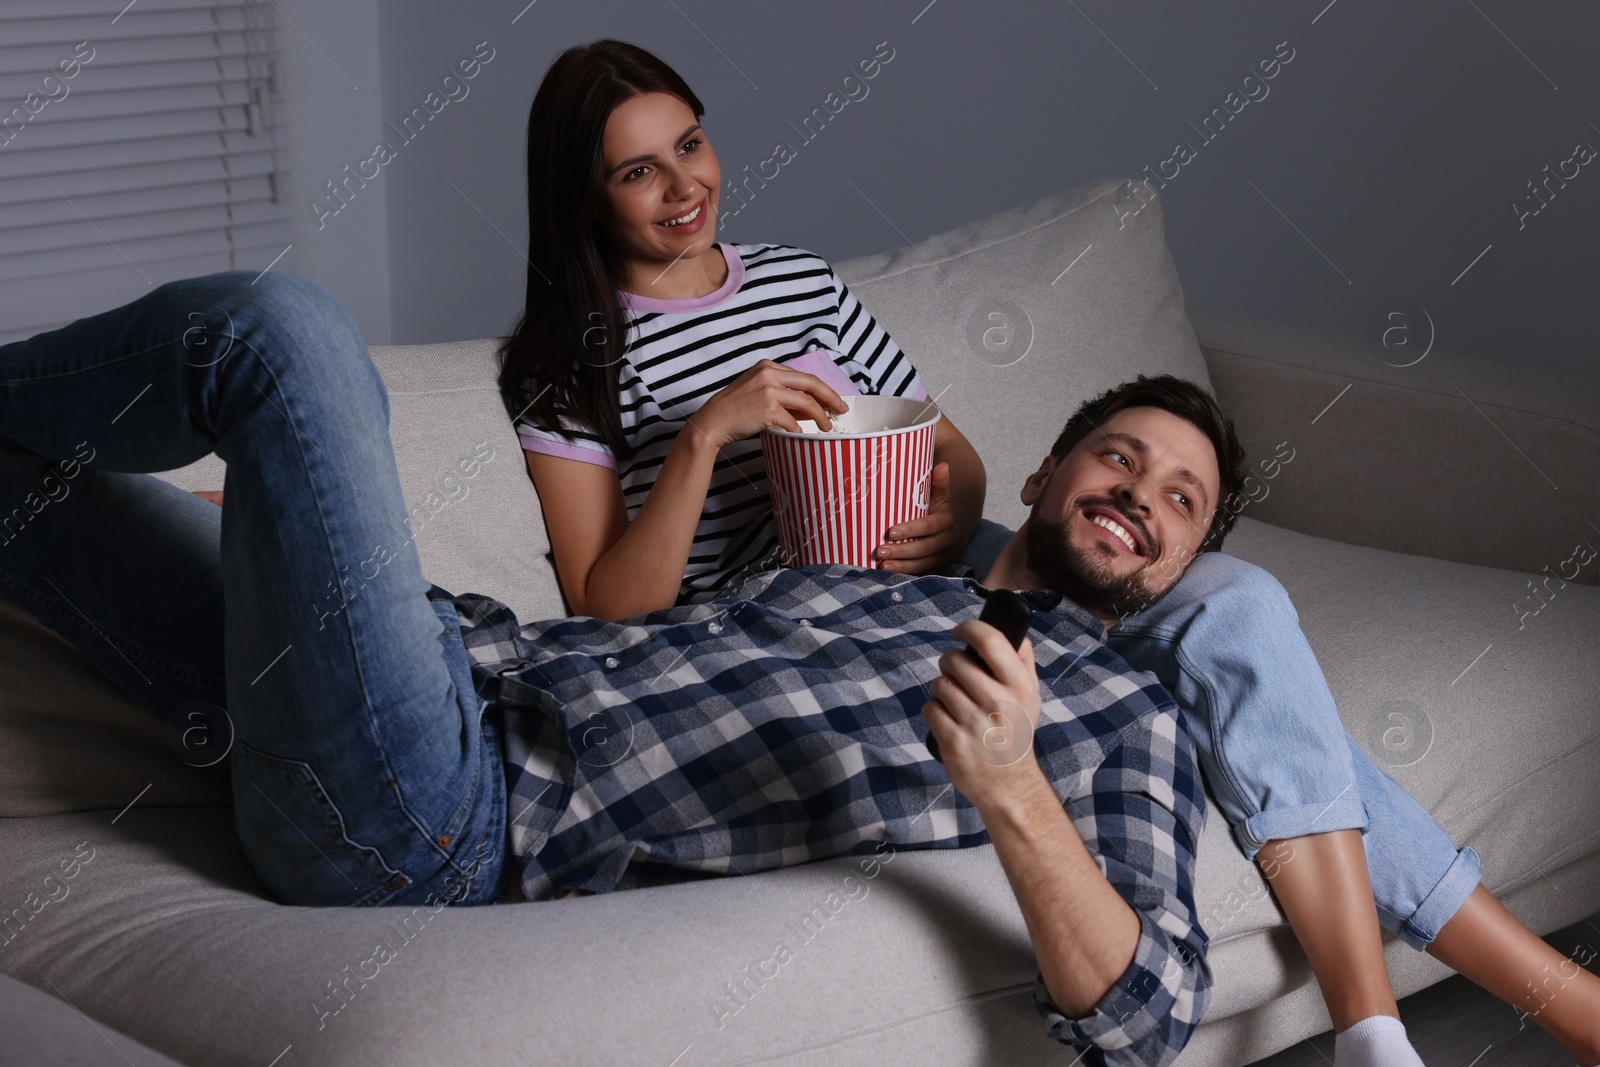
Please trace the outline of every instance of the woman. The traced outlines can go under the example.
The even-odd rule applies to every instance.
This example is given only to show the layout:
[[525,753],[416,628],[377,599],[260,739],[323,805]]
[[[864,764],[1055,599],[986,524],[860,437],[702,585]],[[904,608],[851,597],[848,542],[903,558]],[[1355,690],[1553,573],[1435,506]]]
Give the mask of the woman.
[[[614,620],[710,596],[736,571],[772,557],[776,540],[758,434],[769,425],[792,430],[805,418],[826,428],[855,391],[927,398],[915,368],[824,261],[801,248],[769,244],[736,245],[715,242],[721,171],[699,119],[705,109],[678,75],[649,53],[623,42],[606,40],[564,52],[550,68],[532,104],[528,124],[529,260],[526,306],[513,335],[504,343],[501,386],[540,497],[562,591],[572,612]],[[882,569],[927,574],[955,560],[981,516],[986,476],[977,454],[947,415],[938,424],[929,515],[885,531],[876,556]]]

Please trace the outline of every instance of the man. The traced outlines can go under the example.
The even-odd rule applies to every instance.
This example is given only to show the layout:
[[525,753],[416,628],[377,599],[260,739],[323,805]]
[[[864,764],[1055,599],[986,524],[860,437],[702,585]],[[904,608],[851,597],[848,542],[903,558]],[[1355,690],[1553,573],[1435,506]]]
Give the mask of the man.
[[[921,578],[841,567],[757,571],[706,604],[651,613],[619,624],[583,617],[522,624],[490,598],[430,591],[435,603],[456,605],[479,692],[501,710],[508,744],[512,850],[526,899],[647,885],[673,869],[742,873],[883,846],[960,847],[992,841],[1022,910],[1041,970],[1034,997],[1057,1039],[1100,1052],[1091,1062],[1163,1063],[1181,1048],[1203,1007],[1208,980],[1191,892],[1192,864],[1204,810],[1195,754],[1168,694],[1105,647],[1106,630],[1128,606],[1158,599],[1179,577],[1210,531],[1218,540],[1233,518],[1217,505],[1238,483],[1238,446],[1214,402],[1193,384],[1163,376],[1107,393],[1138,400],[1053,452],[1021,488],[1032,514],[979,584],[969,567]],[[991,588],[1023,589],[1035,610],[1033,637],[1014,652],[998,631],[973,619]],[[934,763],[922,741],[936,737],[944,766]],[[958,649],[970,643],[993,675]]]
[[[403,528],[404,507],[387,432],[388,396],[349,317],[325,289],[293,276],[234,272],[166,284],[128,305],[0,349],[0,514],[10,523],[0,555],[0,591],[59,631],[137,702],[164,718],[200,699],[226,704],[237,738],[230,761],[240,842],[267,887],[295,904],[491,903],[517,887],[530,899],[643,884],[670,871],[746,871],[890,845],[956,847],[994,841],[1041,961],[1035,996],[1055,1038],[1086,1048],[1086,1062],[1166,1063],[1199,1019],[1209,982],[1190,881],[1204,807],[1195,754],[1169,693],[1104,647],[1105,623],[1130,592],[1118,573],[1141,569],[1133,589],[1152,596],[1176,579],[1235,482],[1232,445],[1167,409],[1130,407],[1042,466],[1022,489],[1036,516],[981,583],[971,573],[921,576],[825,567],[751,574],[717,600],[614,624],[583,618],[520,625],[501,604],[429,585]],[[1023,587],[1036,612],[1030,639],[1017,651],[976,617],[990,586]],[[227,507],[219,509],[141,472],[176,468],[214,451],[228,464]],[[965,641],[987,662],[992,677],[957,650]],[[923,742],[939,739],[942,767]]]

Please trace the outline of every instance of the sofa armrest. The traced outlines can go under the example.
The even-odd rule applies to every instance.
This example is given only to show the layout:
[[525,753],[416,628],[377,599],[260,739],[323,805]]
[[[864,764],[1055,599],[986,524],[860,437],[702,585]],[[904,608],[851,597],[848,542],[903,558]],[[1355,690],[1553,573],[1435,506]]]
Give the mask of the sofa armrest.
[[[1242,513],[1291,529],[1359,545],[1600,584],[1600,385],[1435,350],[1410,367],[1390,367],[1362,340],[1235,313],[1189,307],[1188,313],[1208,365],[1216,397],[1235,421],[1257,480],[1248,487]],[[1279,466],[1270,460],[1292,450],[1292,460]]]

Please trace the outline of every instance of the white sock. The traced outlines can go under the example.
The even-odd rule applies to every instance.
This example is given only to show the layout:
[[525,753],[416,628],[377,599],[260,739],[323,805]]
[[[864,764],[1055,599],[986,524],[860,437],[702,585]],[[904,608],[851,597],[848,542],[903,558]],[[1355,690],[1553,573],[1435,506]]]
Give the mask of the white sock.
[[1362,1020],[1336,1035],[1334,1067],[1425,1067],[1407,1038],[1405,1028],[1400,1020],[1391,1016],[1377,1015]]

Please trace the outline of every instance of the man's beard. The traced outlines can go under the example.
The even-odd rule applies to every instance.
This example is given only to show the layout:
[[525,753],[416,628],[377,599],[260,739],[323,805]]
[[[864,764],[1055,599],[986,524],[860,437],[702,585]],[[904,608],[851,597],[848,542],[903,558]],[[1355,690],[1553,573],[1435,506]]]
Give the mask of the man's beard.
[[1123,618],[1149,608],[1175,584],[1182,571],[1169,577],[1164,574],[1174,568],[1150,565],[1160,558],[1160,548],[1145,525],[1129,515],[1110,498],[1079,500],[1075,510],[1094,505],[1115,512],[1125,527],[1138,530],[1152,556],[1143,558],[1144,565],[1126,574],[1118,574],[1098,549],[1081,549],[1072,543],[1064,521],[1053,522],[1042,520],[1037,502],[1030,515],[1025,543],[1027,565],[1047,587],[1056,589],[1096,615]]

